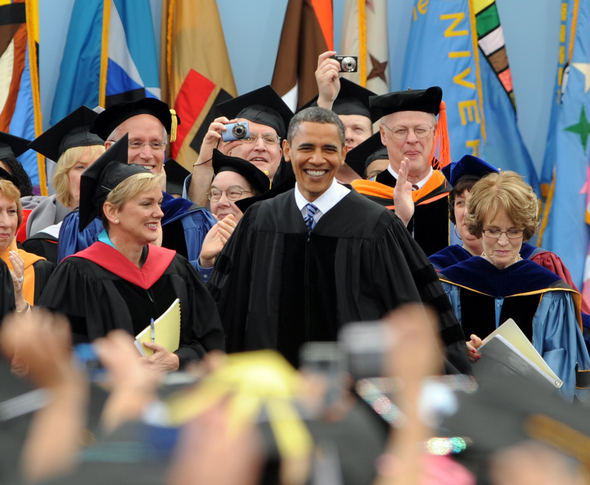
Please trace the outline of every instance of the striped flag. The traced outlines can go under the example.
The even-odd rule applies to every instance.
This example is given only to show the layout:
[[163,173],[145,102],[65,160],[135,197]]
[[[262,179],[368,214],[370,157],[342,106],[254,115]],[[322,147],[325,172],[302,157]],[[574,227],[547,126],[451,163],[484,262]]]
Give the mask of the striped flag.
[[[39,32],[37,0],[0,0],[0,70],[2,77],[0,84],[0,130],[25,139],[32,139],[41,133],[42,123],[40,103],[38,67],[37,57],[39,44]],[[18,158],[31,179],[35,192],[47,195],[44,157],[29,150]]]
[[214,106],[237,95],[216,0],[167,0],[163,6],[161,67],[162,75],[162,99],[168,102],[177,112],[182,122],[178,129],[176,141],[171,144],[171,156],[186,168],[190,168],[197,158],[203,138],[211,122],[220,114]]
[[289,0],[283,25],[275,67],[271,85],[284,100],[287,105],[294,111],[309,101],[318,94],[318,90],[315,78],[318,56],[322,53],[333,48],[333,17],[332,0]]
[[590,294],[588,282],[590,273],[590,260],[589,253],[590,233],[588,225],[590,221],[590,212],[588,208],[590,189],[589,147],[590,125],[588,120],[590,115],[590,0],[577,0],[565,5],[569,12],[562,11],[562,18],[568,23],[569,39],[571,43],[564,43],[565,59],[565,66],[560,87],[560,95],[554,108],[554,124],[551,128],[553,141],[546,149],[552,151],[546,155],[554,158],[554,179],[549,193],[541,226],[540,244],[559,255],[568,269],[576,286],[583,288],[584,295],[588,298]]
[[412,14],[413,18],[402,78],[402,86],[417,89],[437,85],[443,88],[443,99],[446,103],[452,159],[458,159],[467,154],[473,154],[500,168],[519,172],[535,190],[539,191],[538,177],[529,154],[521,138],[517,125],[512,83],[502,29],[495,0],[462,0],[431,2],[416,0]]
[[76,0],[74,4],[52,110],[50,124],[54,124],[82,105],[107,107],[114,103],[139,99],[146,97],[160,98],[159,73],[159,62],[157,56],[151,9],[150,0]]
[[376,0],[345,0],[342,31],[339,54],[357,56],[359,60],[358,73],[344,73],[342,76],[378,94],[385,94],[389,92],[389,63],[387,17],[387,2]]

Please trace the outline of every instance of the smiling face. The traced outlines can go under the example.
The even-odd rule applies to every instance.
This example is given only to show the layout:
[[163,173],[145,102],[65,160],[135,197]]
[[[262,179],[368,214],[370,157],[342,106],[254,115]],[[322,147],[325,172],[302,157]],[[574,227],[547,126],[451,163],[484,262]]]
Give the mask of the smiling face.
[[284,147],[286,160],[291,162],[300,192],[308,201],[313,202],[329,188],[340,165],[344,163],[346,148],[342,144],[336,125],[327,123],[302,122],[293,137],[291,144],[285,142]]
[[1,193],[0,194],[0,254],[4,253],[10,246],[15,236],[18,225],[18,219],[17,204]]
[[499,239],[486,236],[484,232],[482,237],[483,249],[488,260],[498,268],[503,269],[518,261],[520,257],[520,251],[523,240],[522,236],[517,238],[512,239],[508,238],[504,231],[522,229],[521,227],[517,227],[501,207],[494,218],[489,212],[484,218],[483,223],[483,231],[491,230],[495,229],[503,232]]
[[235,201],[228,198],[228,190],[231,188],[239,188],[243,191],[238,200],[253,196],[250,185],[244,177],[236,172],[228,171],[224,171],[219,173],[212,182],[211,189],[215,189],[222,192],[220,199],[216,201],[211,200],[210,204],[211,212],[221,220],[231,214],[233,215],[236,222],[240,220],[243,214],[241,210],[236,206]]
[[[128,163],[142,165],[155,174],[162,174],[164,171],[163,166],[166,154],[165,145],[167,141],[164,137],[164,128],[161,122],[154,116],[147,114],[141,114],[132,117],[126,120],[116,128],[117,140],[108,140],[105,144],[105,148],[109,148],[116,141],[127,133],[129,134],[129,143],[141,143],[144,145],[139,149],[134,149],[129,146],[128,157]],[[164,149],[155,150],[148,144],[153,142],[161,144]]]
[[347,152],[354,148],[367,139],[372,135],[372,123],[370,119],[365,116],[359,115],[339,115],[339,116],[345,128],[345,140]]
[[116,220],[120,223],[110,222],[109,235],[113,230],[118,237],[124,240],[126,244],[130,244],[137,245],[142,247],[149,243],[157,241],[158,235],[158,227],[162,217],[163,213],[160,206],[162,201],[162,192],[160,188],[156,188],[142,192],[125,202],[121,208],[115,211]]
[[[387,148],[389,160],[393,170],[398,174],[402,158],[407,157],[410,164],[408,178],[410,182],[418,182],[427,176],[430,170],[430,158],[434,142],[434,128],[437,122],[433,114],[417,111],[402,111],[391,114],[384,118],[380,128],[382,142]],[[418,138],[412,129],[419,125],[427,125],[433,128],[425,138]],[[408,133],[407,137],[401,140],[394,137],[391,128],[400,127],[412,128]]]
[[[257,140],[253,143],[241,143],[230,151],[227,155],[245,159],[252,163],[263,172],[268,172],[268,176],[272,179],[279,166],[282,154],[280,144],[280,140],[277,135],[276,130],[272,127],[240,118],[239,122],[247,121],[249,126],[249,130],[252,136],[258,135]],[[270,145],[264,143],[260,135],[269,134],[278,139],[279,143]]]

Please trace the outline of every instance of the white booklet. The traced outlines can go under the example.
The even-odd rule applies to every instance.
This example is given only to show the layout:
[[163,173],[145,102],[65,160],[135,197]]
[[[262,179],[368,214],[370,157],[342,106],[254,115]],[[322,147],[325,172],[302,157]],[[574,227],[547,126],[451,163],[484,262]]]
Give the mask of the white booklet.
[[561,388],[563,382],[547,364],[512,318],[505,322],[483,340],[483,345],[478,349],[482,356],[480,360],[472,366],[476,379],[483,379],[487,374],[496,375],[503,372],[510,374],[518,374],[530,380],[536,381],[545,385],[550,384],[553,389]]
[[[172,304],[158,319],[154,321],[154,329],[155,343],[164,346],[168,351],[173,352],[177,350],[179,346],[180,334],[181,313],[180,302],[178,297]],[[135,343],[136,348],[138,349],[142,356],[151,356],[153,351],[143,346],[142,342],[152,342],[151,325],[148,325],[145,329],[136,336]]]

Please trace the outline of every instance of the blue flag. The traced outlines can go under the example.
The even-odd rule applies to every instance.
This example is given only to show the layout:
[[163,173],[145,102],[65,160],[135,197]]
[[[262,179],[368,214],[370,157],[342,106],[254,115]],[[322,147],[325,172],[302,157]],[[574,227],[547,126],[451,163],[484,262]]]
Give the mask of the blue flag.
[[73,9],[65,46],[49,124],[52,126],[73,111],[83,105],[93,108],[99,104],[99,91],[101,72],[102,35],[103,25],[103,8],[104,0],[76,0]]
[[92,107],[99,105],[106,107],[114,103],[150,97],[160,98],[159,73],[159,64],[154,33],[150,0],[76,0],[71,18],[50,121],[52,125],[82,105]]
[[589,190],[589,162],[590,151],[588,140],[590,133],[590,25],[590,0],[576,1],[572,6],[578,8],[571,18],[578,20],[572,27],[573,41],[570,65],[566,67],[561,85],[561,102],[556,108],[553,132],[554,142],[546,149],[551,151],[555,161],[555,172],[554,187],[547,200],[540,238],[540,244],[560,256],[570,272],[574,283],[581,288],[584,280],[584,267],[588,252],[589,234],[587,209]]
[[510,70],[502,31],[496,6],[494,1],[474,2],[467,0],[453,0],[430,2],[416,0],[402,78],[402,88],[419,89],[437,85],[443,89],[443,100],[446,104],[447,117],[452,160],[457,160],[466,154],[471,154],[482,158],[500,169],[517,171],[540,194],[539,183],[534,166],[518,130]]
[[540,180],[542,195],[546,202],[547,197],[552,189],[557,146],[557,118],[561,108],[562,98],[562,83],[567,80],[567,74],[572,53],[574,40],[572,34],[576,24],[573,21],[573,17],[574,7],[577,0],[570,0],[567,2],[563,2],[560,14],[561,28],[558,63],[554,95],[551,110],[548,134]]

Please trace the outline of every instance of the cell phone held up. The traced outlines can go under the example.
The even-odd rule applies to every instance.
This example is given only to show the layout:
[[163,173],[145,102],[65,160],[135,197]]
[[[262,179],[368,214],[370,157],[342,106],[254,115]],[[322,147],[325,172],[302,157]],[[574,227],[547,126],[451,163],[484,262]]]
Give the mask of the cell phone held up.
[[358,72],[358,57],[345,55],[340,56],[336,55],[331,57],[340,63],[340,72]]
[[249,126],[248,122],[244,121],[225,125],[227,130],[222,133],[222,138],[224,142],[228,142],[233,141],[246,139],[250,137]]

